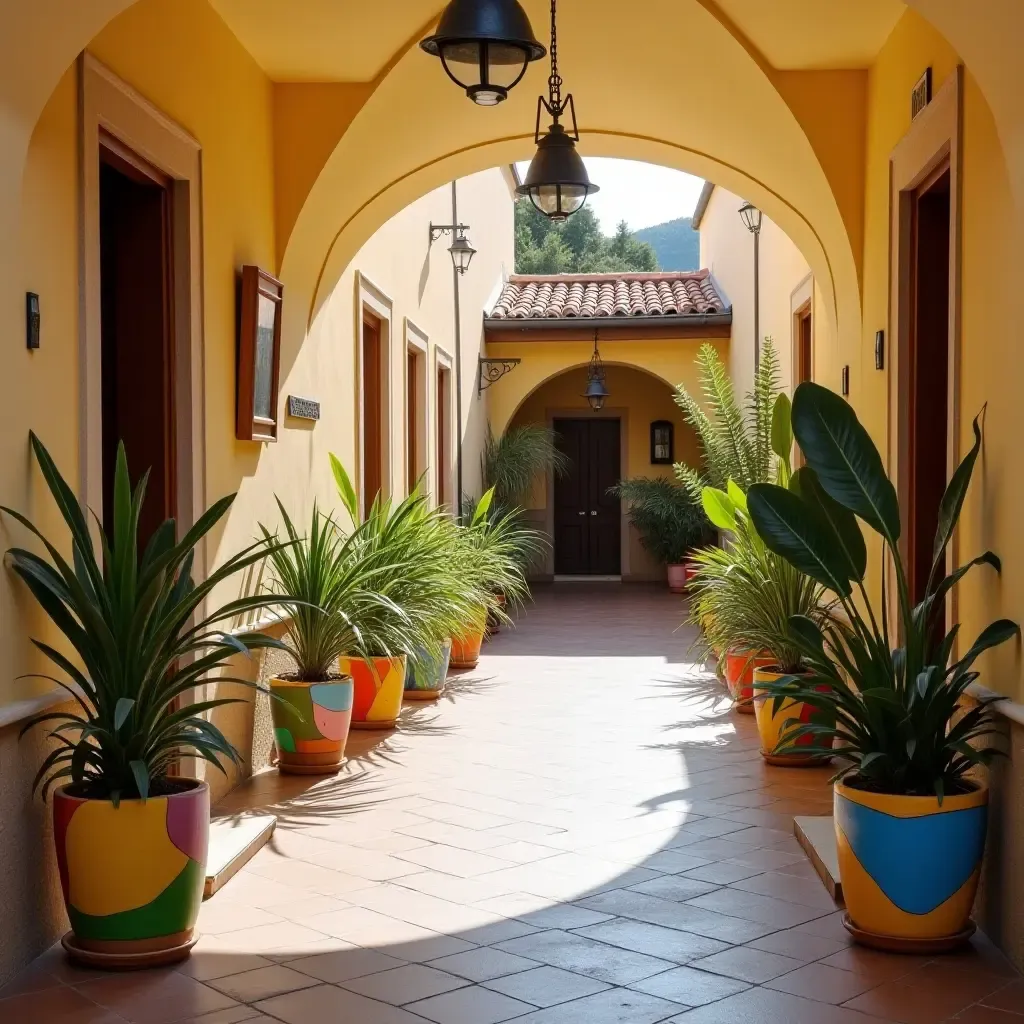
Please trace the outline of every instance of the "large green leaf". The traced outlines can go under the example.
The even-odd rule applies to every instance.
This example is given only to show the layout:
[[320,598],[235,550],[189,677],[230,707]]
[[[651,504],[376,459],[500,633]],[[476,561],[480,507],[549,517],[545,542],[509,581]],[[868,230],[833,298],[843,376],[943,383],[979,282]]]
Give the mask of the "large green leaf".
[[791,418],[792,410],[792,404],[789,398],[785,393],[781,393],[775,399],[772,410],[771,435],[771,443],[773,452],[788,468],[792,451],[793,437]]
[[768,548],[785,559],[802,572],[841,595],[846,597],[851,591],[849,566],[837,543],[835,536],[809,505],[791,491],[773,484],[755,484],[748,493],[748,505],[751,518],[758,533]]
[[853,512],[894,544],[900,535],[900,515],[896,491],[886,475],[881,458],[869,435],[848,403],[830,390],[812,382],[803,382],[796,390],[792,415],[793,430],[807,463],[815,472],[824,490],[838,503]]
[[705,513],[712,524],[719,529],[734,532],[737,528],[736,507],[730,496],[724,491],[711,487],[705,487],[702,492],[702,502]]
[[867,549],[860,527],[854,514],[834,500],[824,491],[813,469],[805,465],[794,473],[790,487],[824,521],[831,527],[838,547],[846,559],[848,576],[852,579],[863,580],[867,566]]
[[933,553],[932,580],[940,572],[946,548],[957,525],[977,459],[981,450],[982,434],[979,421],[980,416],[975,416],[972,425],[975,440],[971,449],[954,472],[940,502]]

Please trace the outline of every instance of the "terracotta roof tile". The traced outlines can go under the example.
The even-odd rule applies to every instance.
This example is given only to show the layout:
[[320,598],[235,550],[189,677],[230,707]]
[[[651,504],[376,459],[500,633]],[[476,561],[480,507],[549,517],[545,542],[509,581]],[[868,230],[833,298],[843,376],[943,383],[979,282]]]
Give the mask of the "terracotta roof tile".
[[514,275],[509,278],[487,318],[491,320],[562,320],[640,317],[660,317],[699,316],[728,313],[730,309],[717,290],[708,270],[694,272],[614,274]]

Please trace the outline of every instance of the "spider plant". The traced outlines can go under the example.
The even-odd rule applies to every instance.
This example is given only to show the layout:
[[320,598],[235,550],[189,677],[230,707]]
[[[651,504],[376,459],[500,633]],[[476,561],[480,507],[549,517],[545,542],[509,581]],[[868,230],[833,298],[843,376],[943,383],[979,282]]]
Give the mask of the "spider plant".
[[622,481],[610,489],[611,493],[628,503],[627,515],[631,524],[637,529],[643,546],[659,561],[669,565],[680,564],[691,551],[710,543],[713,535],[712,526],[701,504],[695,500],[690,490],[669,479],[638,477]]
[[[1004,618],[989,624],[962,655],[955,653],[960,625],[946,629],[946,597],[973,567],[984,565],[999,571],[1000,559],[988,550],[947,574],[947,549],[957,525],[983,439],[978,417],[973,421],[974,444],[952,476],[940,504],[931,570],[921,600],[915,604],[900,548],[901,520],[897,493],[868,434],[847,402],[818,384],[804,383],[795,391],[792,425],[808,466],[798,490],[767,484],[754,485],[747,496],[751,521],[768,548],[835,595],[847,618],[817,622],[805,615],[794,615],[789,623],[801,655],[810,670],[807,676],[782,680],[770,687],[775,706],[789,696],[836,717],[834,724],[814,722],[793,727],[783,738],[791,750],[800,737],[813,736],[819,745],[802,751],[826,751],[847,759],[837,776],[853,787],[887,794],[943,797],[972,790],[967,774],[999,752],[985,740],[992,729],[992,714],[987,702],[962,710],[961,700],[980,672],[974,667],[981,654],[1021,634],[1017,624]],[[860,523],[881,536],[883,565],[892,567],[893,601],[884,588],[877,608],[864,585],[867,557]]]
[[675,398],[687,421],[699,435],[705,465],[702,472],[679,463],[675,468],[677,476],[699,503],[705,485],[723,489],[731,479],[745,492],[752,484],[773,479],[773,465],[771,438],[773,408],[781,390],[781,378],[778,358],[771,338],[767,337],[763,344],[753,387],[743,404],[737,399],[729,373],[713,345],[707,343],[701,347],[697,359],[704,403],[679,385]]
[[558,449],[556,433],[551,429],[537,424],[525,424],[508,428],[500,437],[495,438],[488,427],[482,458],[482,475],[486,489],[494,489],[494,504],[499,508],[522,507],[527,500],[534,481],[550,469],[557,475],[564,475],[570,464],[568,457]]
[[250,681],[221,674],[229,658],[279,643],[257,632],[225,633],[218,624],[274,603],[263,596],[245,596],[207,613],[203,604],[221,583],[278,550],[265,540],[251,545],[197,582],[193,577],[195,549],[229,510],[235,495],[220,498],[177,540],[175,520],[166,520],[150,537],[140,557],[139,518],[145,497],[148,471],[132,490],[123,444],[118,447],[114,477],[112,526],[109,537],[96,518],[101,556],[97,554],[86,516],[43,444],[31,433],[31,449],[71,536],[71,563],[26,517],[9,508],[2,509],[43,543],[50,560],[21,547],[8,551],[9,563],[73,649],[70,657],[41,640],[32,642],[64,676],[39,675],[70,692],[76,709],[43,713],[27,722],[21,733],[44,723],[57,723],[48,735],[58,745],[44,760],[34,780],[44,796],[55,783],[68,782],[76,796],[110,799],[114,803],[177,791],[169,775],[178,758],[191,752],[225,772],[223,761],[241,764],[241,755],[206,715],[218,707],[239,702],[240,698],[194,699],[193,692],[210,681],[234,682],[252,686]]

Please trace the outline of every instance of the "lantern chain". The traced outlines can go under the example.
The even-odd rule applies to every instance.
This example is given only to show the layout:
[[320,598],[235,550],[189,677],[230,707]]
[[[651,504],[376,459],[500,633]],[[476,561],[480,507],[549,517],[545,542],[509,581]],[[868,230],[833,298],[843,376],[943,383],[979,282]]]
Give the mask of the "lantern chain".
[[561,88],[563,81],[558,71],[557,54],[557,15],[556,8],[557,0],[551,0],[551,44],[550,48],[551,66],[551,73],[548,80],[549,88],[549,111],[556,120],[562,112]]

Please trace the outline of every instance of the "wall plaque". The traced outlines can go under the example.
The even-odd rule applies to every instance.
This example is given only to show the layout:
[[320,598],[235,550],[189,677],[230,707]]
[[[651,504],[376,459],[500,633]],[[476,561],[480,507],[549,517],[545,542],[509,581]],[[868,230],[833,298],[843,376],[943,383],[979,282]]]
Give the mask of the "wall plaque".
[[320,403],[315,400],[292,395],[288,395],[287,415],[294,418],[316,421],[320,419]]

